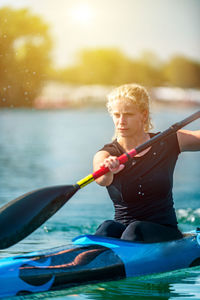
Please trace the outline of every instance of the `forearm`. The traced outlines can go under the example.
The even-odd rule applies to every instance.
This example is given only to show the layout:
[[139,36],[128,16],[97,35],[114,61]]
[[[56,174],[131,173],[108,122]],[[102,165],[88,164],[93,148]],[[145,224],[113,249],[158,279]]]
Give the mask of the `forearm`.
[[[100,151],[96,153],[93,160],[93,168],[94,172],[98,170],[98,169],[102,167],[102,164],[105,159],[111,155],[108,152],[104,151]],[[110,172],[100,177],[95,180],[97,184],[101,185],[102,186],[107,186],[111,184],[113,180],[113,174]]]
[[99,184],[101,186],[108,186],[112,183],[113,179],[113,174],[110,172],[102,176],[95,180],[97,184]]
[[105,151],[100,151],[95,154],[93,162],[94,170],[95,171],[102,167],[106,167],[111,171],[102,176],[97,179],[96,180],[97,183],[102,186],[109,186],[112,182],[114,178],[114,174],[116,174],[122,170],[123,170],[124,166],[125,165],[120,164],[118,158],[115,156],[109,156],[111,155],[107,152]]

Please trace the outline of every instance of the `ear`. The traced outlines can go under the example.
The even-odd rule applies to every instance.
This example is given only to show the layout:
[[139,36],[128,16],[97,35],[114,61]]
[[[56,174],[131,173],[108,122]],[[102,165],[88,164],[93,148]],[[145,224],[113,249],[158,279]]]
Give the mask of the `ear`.
[[143,119],[144,123],[146,123],[149,117],[149,113],[148,110],[144,110],[143,113]]

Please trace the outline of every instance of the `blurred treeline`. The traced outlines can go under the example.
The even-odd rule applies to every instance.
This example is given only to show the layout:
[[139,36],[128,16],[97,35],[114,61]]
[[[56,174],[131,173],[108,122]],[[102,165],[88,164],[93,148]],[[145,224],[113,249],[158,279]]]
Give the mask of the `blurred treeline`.
[[33,106],[34,100],[40,93],[43,86],[46,82],[54,80],[64,83],[77,84],[87,84],[116,85],[132,82],[136,82],[149,87],[156,86],[178,86],[184,88],[200,88],[200,63],[188,58],[178,55],[174,56],[168,62],[163,62],[154,54],[150,52],[146,52],[136,59],[131,59],[117,49],[87,49],[79,52],[76,65],[59,69],[54,66],[51,54],[53,43],[49,31],[49,27],[41,17],[34,15],[27,9],[16,10],[6,7],[0,10],[0,107],[29,107]]
[[6,7],[1,9],[0,10],[0,107],[32,106],[34,99],[39,93],[44,81],[47,77],[48,70],[51,64],[50,56],[52,44],[48,30],[50,30],[48,26],[41,18],[30,13],[27,9],[15,10]]

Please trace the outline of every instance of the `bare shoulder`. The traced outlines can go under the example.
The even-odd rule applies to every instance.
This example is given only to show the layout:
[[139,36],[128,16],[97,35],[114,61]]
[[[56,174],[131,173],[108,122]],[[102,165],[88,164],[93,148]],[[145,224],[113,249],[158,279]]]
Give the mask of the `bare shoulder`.
[[177,133],[177,135],[179,146],[181,152],[188,151],[200,151],[200,130],[193,131],[187,130],[179,130]]

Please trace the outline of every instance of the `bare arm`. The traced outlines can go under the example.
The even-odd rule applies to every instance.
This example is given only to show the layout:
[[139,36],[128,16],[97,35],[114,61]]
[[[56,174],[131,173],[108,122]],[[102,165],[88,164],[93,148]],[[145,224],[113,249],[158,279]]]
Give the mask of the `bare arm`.
[[93,165],[94,171],[95,171],[104,166],[109,168],[110,172],[109,172],[97,179],[96,180],[97,183],[102,186],[108,186],[112,183],[114,176],[114,174],[116,174],[121,171],[124,167],[124,165],[120,165],[120,164],[116,156],[110,156],[110,154],[106,151],[100,151],[96,153],[93,160]]
[[180,149],[181,152],[188,151],[200,151],[200,130],[195,131],[183,130],[179,130],[177,133],[178,141]]

